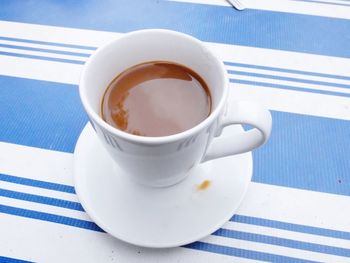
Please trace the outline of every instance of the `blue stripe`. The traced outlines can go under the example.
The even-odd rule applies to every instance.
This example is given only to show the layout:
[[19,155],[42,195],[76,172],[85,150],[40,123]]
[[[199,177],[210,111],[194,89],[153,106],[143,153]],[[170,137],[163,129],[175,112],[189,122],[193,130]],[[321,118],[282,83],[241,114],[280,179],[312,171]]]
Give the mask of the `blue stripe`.
[[305,71],[290,69],[280,68],[276,67],[264,66],[241,63],[238,63],[226,61],[224,61],[224,64],[228,66],[234,66],[247,68],[258,69],[274,71],[281,72],[297,74],[307,75],[319,77],[331,78],[343,80],[350,80],[350,76],[344,76],[329,74],[315,72]]
[[271,88],[284,89],[304,92],[321,94],[338,96],[349,97],[350,97],[350,93],[346,93],[331,91],[319,90],[315,89],[311,89],[287,85],[278,84],[263,82],[244,80],[238,79],[234,79],[230,78],[230,82],[233,83],[237,83],[255,86],[267,87]]
[[28,261],[20,259],[11,258],[2,256],[0,256],[0,262],[3,263],[33,263],[32,261]]
[[273,122],[272,132],[269,140],[267,144],[255,150],[253,154],[254,172],[252,180],[256,182],[302,189],[345,195],[350,196],[350,182],[349,178],[350,164],[349,160],[350,152],[349,142],[350,134],[350,121],[274,111],[272,112]]
[[0,181],[4,181],[12,183],[24,185],[41,188],[52,190],[69,193],[74,194],[75,194],[75,190],[73,186],[55,183],[44,181],[31,179],[27,178],[4,174],[0,173]]
[[57,54],[69,55],[73,56],[88,57],[90,56],[90,54],[74,52],[57,50],[47,49],[42,48],[38,48],[22,46],[15,45],[3,44],[0,43],[0,47],[15,49],[26,50],[33,51],[50,53]]
[[81,64],[81,65],[85,64],[85,61],[71,60],[70,59],[54,58],[42,56],[33,55],[21,54],[9,52],[6,52],[0,51],[0,55],[10,56],[17,57],[35,59],[49,61],[59,62],[75,64]]
[[350,249],[335,247],[333,246],[323,245],[295,240],[271,236],[258,234],[248,233],[240,231],[225,229],[220,229],[213,233],[213,235],[218,236],[226,237],[235,239],[244,240],[262,243],[267,244],[280,246],[316,252],[346,257],[350,257]]
[[36,40],[19,38],[7,37],[0,36],[0,40],[13,41],[27,43],[37,44],[53,46],[62,47],[74,48],[78,49],[93,50],[91,51],[96,50],[96,47],[87,46],[71,44],[61,43],[54,42],[40,41]]
[[103,230],[94,223],[93,222],[69,217],[52,214],[48,213],[25,209],[8,206],[0,204],[0,213],[4,213],[13,215],[18,216],[34,219],[66,225],[95,231],[100,232],[104,232]]
[[76,202],[70,201],[54,198],[42,196],[25,193],[0,188],[0,196],[21,200],[38,203],[54,206],[70,209],[85,212],[83,208],[80,203]]
[[80,100],[78,90],[76,85],[65,84],[52,82],[24,79],[19,78],[0,76],[0,85],[1,89],[0,104],[0,112],[2,112],[0,127],[0,141],[8,142],[59,151],[69,152],[73,152],[77,140],[81,132],[88,120]]
[[230,74],[236,75],[249,76],[263,78],[278,80],[290,81],[294,82],[310,84],[320,85],[337,87],[342,88],[350,88],[350,85],[337,83],[331,82],[320,81],[304,79],[289,77],[274,75],[257,73],[240,71],[234,70],[228,70],[227,72]]
[[342,3],[337,3],[325,1],[308,0],[307,0],[292,0],[295,1],[306,2],[311,3],[315,3],[326,4],[340,6],[348,6],[349,8],[350,4]]
[[187,248],[210,252],[220,254],[255,260],[271,262],[275,262],[294,263],[299,262],[297,263],[317,262],[315,261],[311,261],[290,257],[255,251],[219,245],[202,242],[199,241],[185,246],[183,247]]
[[126,32],[146,28],[165,28],[185,32],[205,41],[282,50],[293,51],[341,57],[350,57],[350,49],[348,49],[350,20],[291,13],[249,9],[242,12],[235,11],[231,7],[174,2],[173,1],[143,0],[121,0],[117,2],[113,0],[100,1],[88,0],[84,1],[84,9],[78,1],[59,1],[53,4],[49,1],[35,1],[25,2],[18,0],[3,0],[0,12],[0,19],[10,21],[57,26],[117,32]]
[[330,237],[347,240],[350,240],[350,232],[340,231],[323,228],[321,228],[310,226],[291,223],[284,222],[273,220],[241,215],[235,215],[229,220],[232,221],[247,224],[255,225],[259,226],[268,227],[285,230],[315,235]]

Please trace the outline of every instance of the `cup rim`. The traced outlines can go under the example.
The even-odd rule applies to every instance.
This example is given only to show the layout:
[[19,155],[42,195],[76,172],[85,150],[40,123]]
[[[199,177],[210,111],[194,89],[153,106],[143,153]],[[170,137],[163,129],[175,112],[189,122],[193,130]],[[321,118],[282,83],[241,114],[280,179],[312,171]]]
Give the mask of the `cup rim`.
[[[80,79],[79,86],[79,95],[85,110],[91,119],[104,129],[116,136],[131,142],[143,144],[161,144],[174,142],[184,138],[190,137],[197,133],[201,130],[208,126],[217,118],[224,106],[228,95],[228,76],[223,64],[204,43],[196,38],[187,34],[176,31],[164,29],[143,29],[129,32],[112,40],[96,49],[94,53],[89,57],[83,68]],[[89,102],[84,88],[86,85],[86,78],[88,69],[100,52],[117,42],[123,38],[128,38],[133,35],[147,33],[147,32],[171,34],[187,39],[196,43],[209,53],[213,55],[215,62],[219,68],[221,74],[224,81],[223,93],[216,108],[212,111],[208,117],[198,124],[193,127],[182,132],[170,135],[164,136],[153,137],[134,135],[118,129],[109,124],[102,119],[99,114],[96,113]]]

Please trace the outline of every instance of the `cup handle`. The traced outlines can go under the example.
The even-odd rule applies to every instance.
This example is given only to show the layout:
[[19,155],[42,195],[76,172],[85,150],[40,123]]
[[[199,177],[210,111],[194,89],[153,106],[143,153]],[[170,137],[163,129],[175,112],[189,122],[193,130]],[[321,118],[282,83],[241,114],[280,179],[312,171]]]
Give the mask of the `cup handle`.
[[247,131],[243,131],[224,138],[214,138],[201,162],[205,162],[214,159],[250,151],[260,146],[266,142],[270,136],[272,124],[272,118],[270,112],[266,109],[255,103],[247,101],[236,101],[238,102],[233,102],[228,106],[226,114],[223,117],[219,124],[217,134],[216,132],[216,137],[220,136],[223,128],[230,125],[245,124],[253,126],[254,128]]

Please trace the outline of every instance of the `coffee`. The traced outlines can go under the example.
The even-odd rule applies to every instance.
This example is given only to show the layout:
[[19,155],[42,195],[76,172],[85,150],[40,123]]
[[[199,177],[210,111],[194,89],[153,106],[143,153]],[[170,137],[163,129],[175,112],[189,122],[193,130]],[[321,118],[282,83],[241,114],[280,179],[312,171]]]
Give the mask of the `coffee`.
[[151,61],[134,66],[126,70],[117,76],[108,86],[102,99],[101,108],[101,114],[103,119],[111,125],[123,131],[136,135],[153,137],[170,135],[182,132],[195,126],[204,120],[210,114],[212,105],[210,92],[208,87],[204,80],[194,71],[182,65],[171,62],[161,61]]

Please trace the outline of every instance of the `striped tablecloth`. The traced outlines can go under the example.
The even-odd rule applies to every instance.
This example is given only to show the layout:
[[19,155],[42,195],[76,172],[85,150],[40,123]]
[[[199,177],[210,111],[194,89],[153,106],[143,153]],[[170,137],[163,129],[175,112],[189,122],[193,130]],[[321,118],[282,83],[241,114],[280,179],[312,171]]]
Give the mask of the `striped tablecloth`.
[[[263,261],[286,262],[350,262],[350,19],[350,0],[244,0],[248,9],[239,12],[222,0],[187,0],[183,1],[141,0],[32,1],[0,0],[0,262],[20,262],[24,261],[45,262],[230,262]],[[236,215],[218,231],[198,242],[179,248],[156,250],[137,247],[122,242],[99,230],[84,211],[78,201],[73,185],[73,152],[78,136],[87,122],[87,117],[80,103],[78,92],[79,75],[86,60],[97,47],[126,32],[144,28],[165,28],[188,33],[204,41],[225,63],[232,87],[231,97],[258,101],[272,111],[274,123],[271,138],[268,144],[253,153],[254,173],[248,192]]]

